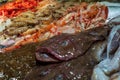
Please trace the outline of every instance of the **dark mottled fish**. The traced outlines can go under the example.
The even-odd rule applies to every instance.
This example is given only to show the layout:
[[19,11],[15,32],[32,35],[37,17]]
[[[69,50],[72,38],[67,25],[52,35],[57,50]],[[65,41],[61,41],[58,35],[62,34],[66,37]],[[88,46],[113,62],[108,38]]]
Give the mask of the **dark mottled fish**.
[[[94,67],[98,62],[94,57],[93,54],[95,54],[96,51],[91,50],[93,49],[93,48],[97,50],[103,45],[101,45],[98,47],[90,46],[93,45],[97,45],[97,43],[101,44],[105,39],[107,36],[110,29],[109,27],[105,26],[104,27],[100,27],[91,29],[84,32],[78,33],[74,35],[63,34],[58,36],[56,36],[50,39],[45,41],[40,45],[42,47],[38,47],[36,55],[37,59],[37,64],[39,64],[39,66],[34,67],[30,72],[25,78],[25,80],[74,80],[72,79],[81,80],[90,80],[92,72],[92,71]],[[66,54],[68,55],[62,58],[59,58],[59,56],[61,56],[66,55]],[[71,51],[73,54],[72,56],[67,52]],[[54,61],[57,63],[45,63],[48,62],[52,62]],[[68,44],[66,46],[65,44],[65,40]],[[75,48],[75,50],[71,50],[71,49]],[[59,62],[62,61],[64,62]],[[56,56],[57,54],[57,58]],[[80,51],[77,51],[78,50]],[[66,61],[67,60],[69,61]]]
[[94,42],[104,40],[108,33],[108,30],[110,30],[106,27],[98,27],[100,28],[95,28],[79,33],[73,34],[75,35],[67,34],[62,34],[58,36],[56,36],[43,42],[41,46],[40,44],[40,48],[39,46],[36,53],[36,58],[38,61],[47,62],[55,62],[66,61],[77,57],[81,55],[85,55],[84,54],[90,47]]
[[84,56],[81,56],[75,59],[73,59],[69,61],[65,62],[67,61],[60,63],[46,65],[42,65],[42,64],[39,66],[34,67],[30,72],[25,78],[25,80],[75,80],[73,79],[78,80],[90,80],[93,68],[97,63],[92,57],[92,55],[88,55],[91,53],[89,51],[89,54],[85,54]]

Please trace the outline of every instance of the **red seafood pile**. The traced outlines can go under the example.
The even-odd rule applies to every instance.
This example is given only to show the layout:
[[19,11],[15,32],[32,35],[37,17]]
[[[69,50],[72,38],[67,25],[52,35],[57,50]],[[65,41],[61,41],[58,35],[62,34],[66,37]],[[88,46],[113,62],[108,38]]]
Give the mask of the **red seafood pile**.
[[0,9],[0,17],[5,17],[9,18],[19,15],[19,14],[28,10],[33,10],[34,12],[34,9],[37,5],[39,3],[37,2],[42,0],[17,0],[16,1],[8,3],[6,3],[6,4],[1,6]]

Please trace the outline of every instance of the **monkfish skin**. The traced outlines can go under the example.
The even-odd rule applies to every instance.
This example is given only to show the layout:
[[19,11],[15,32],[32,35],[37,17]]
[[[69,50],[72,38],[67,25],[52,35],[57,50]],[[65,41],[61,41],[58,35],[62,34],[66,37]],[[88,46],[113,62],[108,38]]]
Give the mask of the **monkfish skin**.
[[[91,79],[92,71],[94,67],[98,62],[94,57],[94,54],[98,51],[91,50],[94,48],[96,50],[101,49],[99,48],[103,45],[99,45],[99,47],[93,47],[96,45],[101,44],[105,42],[107,37],[110,30],[110,27],[106,26],[103,27],[95,28],[88,30],[84,32],[78,33],[74,35],[71,35],[71,38],[69,34],[64,34],[57,36],[56,36],[48,40],[47,40],[40,44],[40,47],[38,47],[37,50],[36,61],[38,65],[33,68],[26,76],[24,80],[89,80]],[[56,57],[48,51],[45,48],[45,50],[42,48],[41,47],[46,46],[47,48],[51,48],[51,45],[52,46],[54,46],[54,43],[57,42],[55,43],[60,42],[58,41],[63,42],[67,40],[70,40],[74,43],[69,44],[67,47],[66,51],[60,51],[64,46],[61,46],[61,44],[57,45],[57,43],[55,47],[52,47],[52,49],[55,49],[52,51],[56,51],[57,49],[61,52],[61,53],[57,56],[66,54],[68,55],[69,60],[64,59],[60,59],[57,57]],[[82,53],[77,53],[77,51],[73,51],[74,53],[75,54],[71,57],[69,57],[70,54],[65,53],[68,51],[72,48],[74,48],[75,45],[78,48],[75,50],[80,50],[78,51]],[[46,57],[40,56],[44,50],[45,51],[48,53],[44,56]],[[83,43],[85,44],[86,45],[79,45]],[[83,42],[87,42],[87,44],[86,44]],[[103,47],[102,50],[101,48],[102,52],[103,52]],[[69,46],[73,46],[73,47],[69,47]],[[61,49],[59,50],[58,48],[59,48]],[[52,62],[53,60],[54,62],[54,63]],[[87,49],[86,47],[87,45]],[[47,56],[47,60],[46,58]],[[49,63],[46,63],[47,62]],[[51,62],[53,63],[50,63]]]
[[93,68],[97,63],[92,57],[90,54],[92,53],[90,51],[89,54],[85,54],[84,56],[81,56],[75,59],[70,60],[66,62],[66,61],[58,63],[52,64],[48,64],[42,65],[43,63],[38,66],[36,66],[31,70],[29,74],[27,74],[24,80],[75,80],[73,79],[78,80],[90,80]]
[[57,62],[66,61],[80,56],[85,54],[85,53],[91,46],[93,44],[97,41],[100,41],[105,40],[105,39],[108,34],[110,30],[111,29],[106,26],[103,27],[93,28],[94,29],[86,30],[86,31],[74,34],[62,34],[58,36],[56,36],[45,41],[39,46],[41,47],[38,47],[36,52],[35,55],[36,53],[36,58],[38,61],[45,62]]

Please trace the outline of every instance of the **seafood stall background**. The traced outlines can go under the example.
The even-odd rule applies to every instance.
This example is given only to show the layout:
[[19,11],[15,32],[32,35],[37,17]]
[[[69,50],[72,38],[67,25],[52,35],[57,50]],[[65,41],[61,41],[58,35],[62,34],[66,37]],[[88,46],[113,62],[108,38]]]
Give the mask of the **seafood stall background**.
[[[120,63],[119,61],[120,57],[120,16],[118,16],[120,12],[120,7],[119,0],[106,0],[110,2],[103,1],[105,2],[101,2],[101,4],[104,4],[108,6],[108,17],[106,21],[106,25],[98,29],[96,28],[91,29],[76,35],[69,34],[64,34],[57,36],[55,36],[41,43],[37,42],[38,43],[32,43],[24,45],[21,47],[10,52],[0,53],[0,80],[23,80],[25,77],[25,80],[46,80],[50,79],[57,80],[70,80],[74,78],[76,80],[120,80],[120,71],[119,73]],[[14,24],[10,23],[10,21],[11,20],[7,19],[8,24],[0,23],[0,27],[3,26],[0,31],[4,30],[5,34],[6,37],[10,37],[14,35],[19,35],[19,33],[23,32],[29,29],[33,30],[31,26],[36,26],[36,30],[40,24],[43,27],[48,24],[50,24],[50,21],[58,20],[62,15],[65,11],[61,6],[60,4],[59,6],[58,6],[54,8],[50,6],[46,12],[45,14],[44,12],[45,10],[41,11],[42,14],[39,13],[39,11],[34,14],[33,12],[29,11],[17,16],[11,19],[14,23]],[[65,9],[75,2],[68,3],[70,4],[67,3],[68,0],[57,0],[61,3],[64,3],[69,4],[67,6],[63,5]],[[97,0],[69,0],[70,1],[77,1],[82,2],[80,1],[93,2]],[[35,16],[39,17],[40,21],[42,22],[38,24],[37,19]],[[6,45],[10,46],[15,42],[13,41],[9,41],[10,45],[6,44]],[[77,46],[78,41],[79,42],[85,44]],[[48,12],[53,11],[50,13],[54,13],[54,15],[50,16]],[[1,43],[4,37],[2,37],[4,36],[0,37],[0,44]],[[0,49],[4,48],[6,46],[0,45]],[[66,52],[70,52],[71,50],[72,54],[66,54]],[[79,52],[72,51],[73,48]],[[4,26],[9,26],[6,30]],[[60,45],[54,44],[57,43],[60,42]],[[61,58],[61,56],[66,56],[65,58]],[[57,52],[61,53],[56,55],[56,51]],[[32,17],[27,17],[27,15],[29,15]],[[2,35],[2,32],[0,32],[0,36]],[[28,33],[24,33],[25,36]],[[50,45],[51,42],[56,42],[51,44]],[[67,68],[64,71],[63,68]],[[73,36],[71,40],[71,37],[68,36]],[[111,3],[111,2],[115,2],[116,3]],[[45,20],[49,18],[49,20]],[[79,41],[77,40],[79,37]],[[67,38],[64,37],[67,36]],[[46,48],[48,47],[49,49]],[[37,47],[37,52],[36,50]],[[55,49],[57,48],[58,50]],[[79,50],[81,49],[82,51]],[[42,53],[41,55],[39,54]],[[65,54],[60,54],[63,53]],[[82,54],[77,54],[80,53]]]

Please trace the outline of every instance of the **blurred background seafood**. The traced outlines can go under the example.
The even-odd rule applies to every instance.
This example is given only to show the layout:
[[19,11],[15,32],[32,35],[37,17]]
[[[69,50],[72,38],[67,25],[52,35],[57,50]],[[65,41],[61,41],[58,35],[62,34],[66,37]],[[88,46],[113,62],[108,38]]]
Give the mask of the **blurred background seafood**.
[[[40,6],[36,7],[37,12],[36,10],[35,12],[29,11],[25,12],[15,17],[11,18],[11,24],[4,29],[1,33],[2,36],[0,37],[4,36],[3,40],[4,41],[0,43],[1,45],[5,46],[4,48],[0,50],[2,52],[6,51],[10,51],[20,47],[23,45],[30,43],[41,41],[42,41],[56,35],[63,33],[70,33],[70,34],[83,31],[91,28],[98,27],[104,25],[108,15],[108,10],[107,6],[103,5],[102,5],[99,3],[93,3],[91,4],[83,2],[84,3],[72,2],[59,2],[46,0],[42,2],[41,1],[38,5]],[[11,40],[13,41],[14,39],[14,43],[7,45],[5,44],[7,43],[11,41]],[[49,4],[45,3],[48,2],[49,2]],[[41,5],[45,4],[44,5],[44,6]],[[73,3],[75,4],[72,4]]]
[[[27,80],[31,80],[35,78],[44,80],[53,78],[58,80],[61,79],[72,79],[103,80],[120,80],[120,42],[120,16],[118,16],[120,12],[120,5],[119,0],[108,0],[104,1],[100,0],[86,0],[29,0],[36,2],[30,6],[28,6],[28,0],[15,0],[20,2],[16,4],[16,7],[9,8],[12,6],[1,7],[2,6],[10,3],[5,3],[8,0],[0,0],[1,4],[0,8],[0,22],[0,75],[0,79],[5,80],[23,80],[24,78]],[[79,42],[84,43],[76,47],[79,48],[77,54],[73,50],[74,55],[72,57],[68,54],[64,55],[78,44],[69,39],[67,38],[63,39],[63,37],[59,38],[60,34],[65,37],[64,34],[71,35],[78,33],[85,33],[79,36],[86,36],[83,38],[79,37],[73,37],[73,41],[77,41],[77,39],[83,39]],[[49,51],[49,53],[45,52],[39,56],[39,53],[42,49],[39,47],[37,50],[38,53],[36,53],[36,48],[41,45],[43,45],[51,48],[49,40],[53,40],[52,44],[60,49],[58,52],[62,53],[62,51],[66,51],[65,54],[60,54],[56,56],[56,54]],[[62,47],[54,43],[57,40],[63,42]],[[22,2],[22,10],[16,8],[19,3],[20,6]],[[68,60],[64,61],[65,58],[60,58],[61,55],[67,56]],[[8,16],[8,14],[3,15],[3,13],[11,11]],[[83,45],[87,43],[90,44],[89,41],[92,41],[91,45]],[[99,32],[104,32],[102,36],[99,35]],[[53,52],[57,52],[56,47],[51,47],[55,49]],[[10,2],[13,6],[14,1]],[[56,63],[45,63],[48,62],[52,62],[52,61]],[[99,37],[99,41],[95,39]],[[82,48],[84,52],[80,52]],[[63,47],[67,50],[60,50],[64,48]],[[14,10],[16,11],[14,16]],[[6,53],[5,51],[2,49],[6,49]],[[7,52],[7,50],[10,51],[11,52]],[[45,60],[47,56],[47,61]],[[35,3],[38,1],[38,4]],[[24,6],[27,5],[27,8]],[[18,12],[17,14],[16,16],[16,12]],[[70,43],[70,45],[66,44]],[[5,53],[1,53],[2,51]],[[91,3],[84,3],[89,2]],[[64,46],[67,45],[67,47]],[[87,41],[86,39],[87,36]]]

